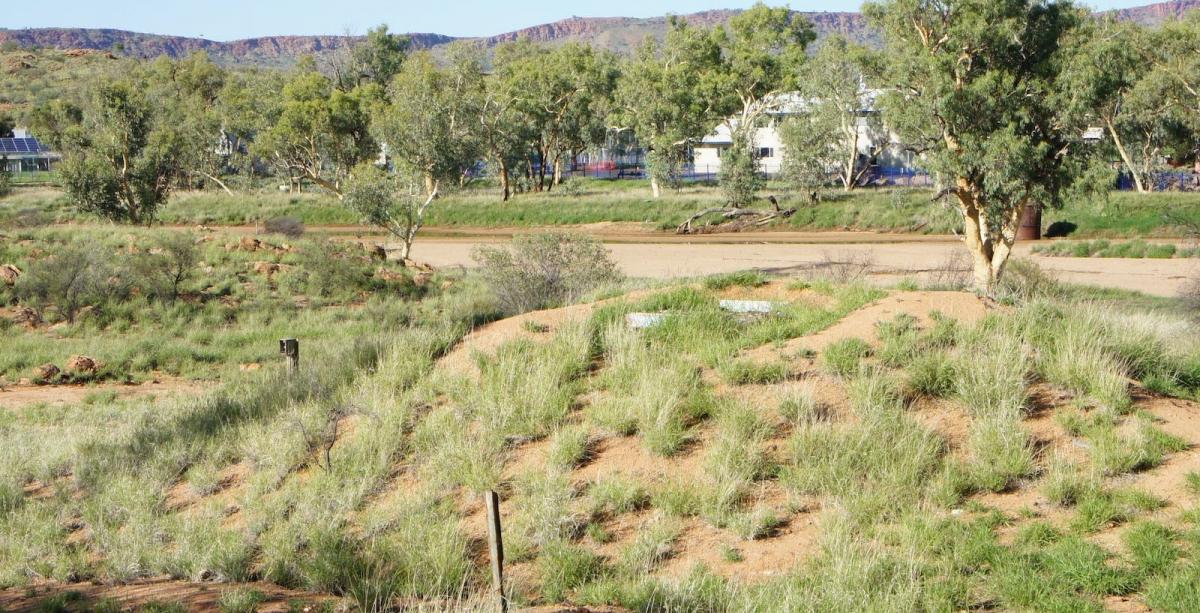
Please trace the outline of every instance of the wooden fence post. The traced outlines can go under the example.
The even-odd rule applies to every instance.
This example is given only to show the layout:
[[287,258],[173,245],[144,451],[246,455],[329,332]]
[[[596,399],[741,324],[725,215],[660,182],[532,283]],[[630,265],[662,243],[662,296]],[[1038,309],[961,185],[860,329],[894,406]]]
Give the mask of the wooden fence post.
[[294,373],[298,370],[300,353],[298,340],[293,338],[283,339],[279,340],[280,353],[287,358],[288,369],[289,373]]
[[489,491],[484,493],[488,529],[489,551],[493,582],[498,600],[500,613],[504,613],[508,610],[503,581],[503,547],[500,518],[499,495],[494,491]]

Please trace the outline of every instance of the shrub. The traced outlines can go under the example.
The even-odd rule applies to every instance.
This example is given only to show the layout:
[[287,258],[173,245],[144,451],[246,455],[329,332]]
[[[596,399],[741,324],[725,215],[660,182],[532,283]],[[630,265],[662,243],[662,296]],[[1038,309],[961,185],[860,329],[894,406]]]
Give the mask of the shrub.
[[141,254],[135,259],[134,268],[136,283],[147,297],[173,301],[178,298],[184,285],[192,276],[200,260],[200,253],[194,236],[185,232],[165,232],[158,237],[155,248],[146,254]]
[[622,276],[604,246],[594,238],[578,234],[556,232],[516,236],[508,248],[479,247],[472,256],[480,266],[482,277],[495,294],[503,308],[510,313],[518,313],[560,305],[574,300],[604,285],[618,282]]
[[871,348],[864,340],[856,338],[847,338],[835,342],[826,347],[821,356],[821,361],[825,370],[834,375],[844,377],[858,373],[861,361],[871,355]]
[[118,271],[113,261],[100,251],[68,245],[52,256],[32,262],[24,275],[19,278],[16,287],[16,294],[21,302],[43,312],[50,307],[55,308],[62,319],[73,322],[83,307],[100,307],[112,299],[126,293],[127,287],[117,279]]
[[286,216],[269,219],[265,222],[264,227],[267,233],[276,234],[280,234],[289,238],[294,239],[302,237],[306,230],[305,226],[301,220],[295,217]]
[[304,247],[299,254],[299,261],[307,291],[323,297],[333,296],[343,292],[356,292],[370,288],[371,271],[367,263],[360,258],[349,252],[346,248],[331,241],[323,241]]
[[1027,302],[1036,298],[1051,297],[1061,293],[1061,286],[1050,274],[1046,272],[1033,260],[1018,258],[1014,258],[1009,260],[1004,273],[999,282],[996,293],[998,297],[1018,302]]

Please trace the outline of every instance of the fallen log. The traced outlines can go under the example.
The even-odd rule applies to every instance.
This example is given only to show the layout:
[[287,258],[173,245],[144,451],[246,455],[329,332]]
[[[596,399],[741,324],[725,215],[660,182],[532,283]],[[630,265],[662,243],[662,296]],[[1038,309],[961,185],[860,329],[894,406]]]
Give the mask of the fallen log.
[[[779,209],[776,204],[776,209],[772,210],[723,207],[713,207],[699,211],[692,215],[677,227],[676,234],[689,234],[703,232],[738,231],[748,227],[756,227],[766,225],[780,219],[785,219],[797,213],[797,208]],[[698,229],[693,226],[697,220],[710,215],[717,215],[722,221],[716,224],[706,224]]]

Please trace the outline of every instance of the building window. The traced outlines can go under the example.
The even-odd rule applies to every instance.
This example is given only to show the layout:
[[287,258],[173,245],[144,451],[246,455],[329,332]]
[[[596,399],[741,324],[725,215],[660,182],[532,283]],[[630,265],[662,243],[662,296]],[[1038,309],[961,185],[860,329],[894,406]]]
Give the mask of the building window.
[[774,157],[774,152],[773,148],[769,147],[760,147],[757,151],[757,157],[761,159],[762,158],[770,158]]

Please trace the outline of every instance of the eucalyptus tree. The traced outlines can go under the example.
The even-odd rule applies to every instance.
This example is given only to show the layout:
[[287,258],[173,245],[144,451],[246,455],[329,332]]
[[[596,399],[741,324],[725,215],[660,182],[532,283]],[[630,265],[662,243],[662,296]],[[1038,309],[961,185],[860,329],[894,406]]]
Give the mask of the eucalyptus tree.
[[867,84],[866,66],[875,59],[871,53],[835,35],[823,41],[819,50],[802,68],[800,76],[798,109],[781,125],[780,134],[785,150],[785,173],[794,181],[811,188],[824,186],[834,174],[845,192],[853,190],[871,168],[870,162],[888,146],[889,140],[880,113],[868,108],[872,94]]
[[225,168],[225,159],[220,149],[220,139],[222,131],[222,119],[218,110],[218,100],[223,90],[227,76],[225,70],[210,61],[206,53],[197,52],[177,61],[164,55],[155,60],[149,67],[148,89],[160,112],[168,116],[167,120],[177,128],[184,143],[182,151],[180,183],[190,185],[195,177],[216,184],[228,193],[232,193],[222,178]]
[[441,68],[427,51],[411,55],[388,88],[390,103],[380,108],[373,122],[375,132],[380,142],[385,143],[388,155],[401,165],[422,177],[426,196],[432,196],[447,183],[457,183],[482,156],[477,129],[484,84],[479,55],[460,45],[450,51],[450,68]]
[[610,111],[612,94],[617,82],[616,60],[612,55],[577,43],[569,43],[552,49],[523,40],[498,47],[494,62],[495,94],[497,99],[511,101],[511,108],[520,124],[532,128],[526,150],[526,174],[531,180],[535,191],[546,189],[558,183],[564,161],[586,148],[604,142],[607,128],[605,121]]
[[1072,112],[1079,114],[1086,121],[1103,128],[1113,149],[1132,178],[1138,192],[1145,193],[1152,189],[1151,179],[1179,131],[1168,92],[1173,86],[1155,66],[1152,35],[1136,24],[1105,18],[1083,26],[1063,75],[1063,86]]
[[670,16],[668,32],[662,45],[650,37],[638,48],[634,57],[625,64],[615,94],[613,121],[621,129],[631,129],[647,152],[647,169],[654,198],[659,198],[663,184],[673,185],[677,182],[680,169],[692,145],[700,141],[720,118],[714,105],[714,99],[706,88],[721,63],[720,42],[712,31],[689,27],[686,21]]
[[335,89],[330,79],[317,71],[314,62],[302,62],[289,81],[283,86],[280,105],[269,121],[271,127],[256,140],[253,149],[260,156],[271,161],[296,182],[311,181],[339,197],[342,197],[342,184],[356,164],[377,154],[378,148],[369,131],[371,109],[382,101],[382,89],[364,85],[348,92]]
[[761,184],[761,176],[758,172],[753,138],[756,130],[769,115],[787,103],[789,93],[796,89],[800,69],[806,59],[806,47],[816,38],[811,24],[802,16],[785,7],[772,8],[760,3],[731,18],[726,28],[719,30],[717,35],[722,49],[721,67],[715,72],[707,87],[723,116],[731,137],[731,145],[721,163],[721,181],[730,204],[738,208],[750,203]]
[[1065,43],[1084,18],[1082,11],[1066,0],[890,0],[865,4],[863,8],[871,23],[883,34],[887,66],[883,73],[889,92],[881,99],[890,124],[906,143],[924,151],[923,163],[944,186],[940,195],[953,197],[964,222],[963,241],[974,259],[974,282],[976,290],[992,296],[1006,265],[1025,209],[1030,206],[1054,206],[1061,203],[1063,192],[1073,178],[1067,157],[1074,130],[1064,118],[1061,71],[1066,58]]
[[1153,34],[1152,42],[1154,69],[1153,75],[1162,86],[1162,96],[1171,102],[1174,116],[1179,126],[1188,132],[1178,140],[1191,143],[1190,149],[1177,140],[1176,148],[1186,150],[1177,152],[1176,161],[1182,163],[1184,155],[1189,155],[1191,160],[1196,159],[1200,145],[1200,102],[1200,11],[1192,11],[1181,19],[1168,22]]
[[175,178],[181,172],[186,156],[186,139],[170,115],[161,112],[147,94],[147,82],[132,78],[101,81],[92,88],[90,99],[78,113],[64,107],[62,114],[54,118],[58,131],[53,138],[64,157],[59,169],[63,186],[67,194],[83,210],[117,222],[148,223],[153,221],[158,207],[168,199]]

